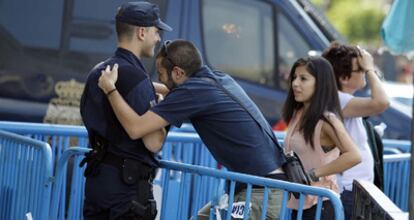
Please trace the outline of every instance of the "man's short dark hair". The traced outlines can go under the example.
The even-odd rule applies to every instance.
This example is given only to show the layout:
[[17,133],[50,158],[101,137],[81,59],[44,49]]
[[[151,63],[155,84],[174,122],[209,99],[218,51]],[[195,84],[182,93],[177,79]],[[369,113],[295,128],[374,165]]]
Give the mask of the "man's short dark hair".
[[178,39],[180,40],[175,40],[163,45],[160,49],[156,57],[157,59],[162,58],[161,62],[161,66],[167,69],[167,71],[171,71],[174,66],[178,66],[184,70],[187,76],[190,76],[202,67],[203,64],[200,52],[192,42],[185,40]]
[[322,56],[330,62],[334,70],[337,85],[340,90],[342,89],[339,79],[344,78],[350,78],[353,70],[352,61],[353,59],[358,57],[359,51],[357,47],[344,45],[337,42],[333,42],[323,53]]
[[116,21],[115,26],[117,34],[118,40],[118,41],[125,40],[129,40],[132,38],[135,28],[135,26],[122,22]]

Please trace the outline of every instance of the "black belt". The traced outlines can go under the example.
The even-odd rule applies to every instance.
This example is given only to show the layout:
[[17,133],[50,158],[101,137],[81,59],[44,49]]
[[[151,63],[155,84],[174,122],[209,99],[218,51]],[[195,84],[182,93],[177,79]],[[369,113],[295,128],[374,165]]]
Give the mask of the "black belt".
[[122,169],[122,168],[124,161],[125,158],[123,158],[112,153],[108,152],[107,152],[104,157],[102,161],[102,163],[104,163],[113,166],[117,168]]
[[[102,163],[113,166],[114,167],[119,169],[121,173],[123,173],[124,165],[125,161],[127,160],[131,161],[135,161],[140,164],[140,165],[137,171],[140,171],[137,174],[139,177],[139,179],[154,179],[155,177],[156,168],[155,168],[137,160],[133,160],[128,158],[124,158],[109,152],[107,152],[102,161]],[[145,175],[138,175],[140,173],[145,173]]]
[[264,177],[278,180],[288,181],[287,176],[283,173],[279,173],[275,174],[269,174]]
[[[283,173],[279,173],[275,174],[269,174],[264,177],[278,180],[288,181],[287,176]],[[235,194],[236,194],[243,190],[247,188],[247,184],[245,183],[236,182],[235,190]],[[257,189],[264,188],[264,186],[258,185],[252,185],[253,190],[254,189]]]
[[[268,178],[278,180],[288,181],[287,176],[283,173],[279,173],[275,174],[269,174],[264,177]],[[252,188],[264,188],[264,186],[258,185],[253,185]]]

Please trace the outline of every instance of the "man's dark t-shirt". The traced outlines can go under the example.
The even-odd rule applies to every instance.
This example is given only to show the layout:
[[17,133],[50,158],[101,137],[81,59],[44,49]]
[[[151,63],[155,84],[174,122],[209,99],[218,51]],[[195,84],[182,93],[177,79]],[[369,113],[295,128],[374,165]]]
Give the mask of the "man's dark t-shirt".
[[170,92],[161,103],[151,109],[155,113],[163,118],[171,124],[178,127],[185,121],[190,121],[216,160],[232,171],[245,173],[263,176],[276,169],[281,166],[281,161],[277,160],[280,150],[276,147],[271,138],[267,136],[244,108],[221,89],[209,80],[205,80],[205,77],[209,77],[212,72],[208,67],[203,67],[186,81]]

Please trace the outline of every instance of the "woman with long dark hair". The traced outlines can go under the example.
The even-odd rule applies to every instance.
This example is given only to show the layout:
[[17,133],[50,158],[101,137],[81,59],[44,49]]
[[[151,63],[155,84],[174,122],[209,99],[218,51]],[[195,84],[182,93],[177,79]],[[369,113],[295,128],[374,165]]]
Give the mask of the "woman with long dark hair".
[[[286,152],[293,151],[298,155],[302,162],[312,181],[311,185],[329,188],[338,193],[339,192],[336,180],[336,174],[340,173],[359,163],[361,160],[358,149],[348,134],[342,122],[342,118],[335,79],[332,67],[328,61],[321,57],[311,57],[309,58],[300,59],[294,63],[289,76],[290,87],[286,101],[283,110],[283,115],[284,119],[288,125],[288,130],[285,140],[285,148]],[[303,215],[303,219],[314,219],[315,217],[317,200],[315,196],[307,196],[305,202]],[[323,201],[322,219],[334,219],[334,214],[333,207],[329,201]],[[292,196],[289,201],[288,206],[294,210],[292,214],[292,219],[296,219],[298,205],[298,201]]]

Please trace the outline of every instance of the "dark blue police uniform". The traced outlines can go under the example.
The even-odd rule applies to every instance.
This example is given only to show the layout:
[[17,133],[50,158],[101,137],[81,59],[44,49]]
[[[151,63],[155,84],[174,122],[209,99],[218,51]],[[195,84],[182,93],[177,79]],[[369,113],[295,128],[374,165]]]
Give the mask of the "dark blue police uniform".
[[[158,166],[157,161],[153,153],[148,150],[141,139],[137,140],[131,140],[117,119],[105,95],[98,86],[98,80],[103,69],[108,65],[113,66],[116,62],[119,66],[119,74],[116,86],[119,92],[126,101],[138,114],[142,115],[152,106],[156,104],[156,99],[155,90],[149,78],[141,61],[131,52],[122,48],[118,48],[113,57],[97,65],[89,74],[81,101],[81,115],[89,134],[91,145],[104,146],[101,153],[94,157],[95,161],[88,161],[88,166],[86,176],[86,182],[84,212],[84,218],[101,219],[106,215],[110,219],[114,219],[127,212],[131,209],[131,201],[137,201],[136,197],[140,190],[136,184],[128,184],[123,180],[122,171],[122,167],[125,159],[139,162],[150,168],[154,168]],[[152,199],[152,191],[148,196]],[[144,178],[152,178],[148,176]]]
[[[180,128],[182,122],[190,120],[201,138],[217,161],[232,171],[240,172],[254,175],[265,176],[280,167],[285,160],[279,147],[275,145],[271,138],[262,130],[258,124],[240,104],[234,100],[219,87],[205,78],[214,78],[213,72],[207,67],[203,67],[182,84],[179,85],[168,94],[162,102],[150,110],[163,118],[171,124]],[[253,102],[246,96],[245,103],[257,108]],[[257,115],[262,116],[260,112],[256,110]],[[233,83],[235,87],[239,86]],[[240,97],[244,96],[240,93]]]
[[[151,220],[155,218],[156,212],[155,202],[152,193],[152,179],[155,175],[155,168],[159,166],[153,154],[144,146],[143,140],[131,140],[117,119],[105,95],[98,87],[98,80],[103,69],[108,65],[113,66],[115,63],[119,64],[118,77],[116,84],[118,91],[130,106],[140,115],[144,114],[150,107],[156,104],[155,90],[140,60],[131,52],[122,48],[118,48],[114,56],[95,67],[89,74],[81,101],[81,115],[88,132],[90,145],[93,149],[86,157],[82,164],[86,161],[88,165],[85,171],[86,181],[84,212],[84,220],[99,219],[136,219]],[[149,2],[141,1],[123,3],[116,14],[117,29],[119,37],[124,34],[130,34],[121,25],[126,24],[139,27],[155,27],[161,30],[169,31],[173,29],[161,20],[158,6]]]

